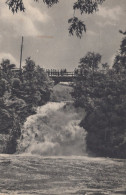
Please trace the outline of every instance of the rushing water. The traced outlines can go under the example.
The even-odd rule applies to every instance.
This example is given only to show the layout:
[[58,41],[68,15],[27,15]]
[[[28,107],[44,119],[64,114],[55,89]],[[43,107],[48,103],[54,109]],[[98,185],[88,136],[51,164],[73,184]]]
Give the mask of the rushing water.
[[79,125],[80,122],[84,115],[83,110],[81,109],[76,109],[71,105],[67,105],[67,104],[63,102],[59,103],[53,102],[51,102],[39,108],[38,107],[37,114],[30,116],[27,120],[22,131],[22,135],[21,138],[22,138],[19,143],[18,150],[21,152],[36,154],[45,155],[82,155],[86,154],[86,142],[85,144],[86,131],[82,128]]
[[2,155],[0,158],[0,194],[12,194],[10,195],[19,194],[27,195],[31,194],[38,195],[74,195],[72,194],[79,195],[122,195],[126,194],[126,165],[124,160],[113,160],[100,158],[80,157],[59,157],[44,157],[37,155],[11,155],[13,156],[6,155]]
[[22,135],[18,145],[18,154],[12,155],[8,155],[0,154],[0,194],[3,195],[8,194],[15,195],[13,194],[34,195],[73,195],[122,195],[126,194],[126,160],[121,160],[105,158],[101,158],[89,157],[86,151],[86,141],[85,143],[86,132],[84,129],[79,127],[79,123],[84,114],[81,109],[76,109],[62,102],[60,103],[49,103],[43,107],[39,107],[36,114],[27,118],[27,120],[22,130]]

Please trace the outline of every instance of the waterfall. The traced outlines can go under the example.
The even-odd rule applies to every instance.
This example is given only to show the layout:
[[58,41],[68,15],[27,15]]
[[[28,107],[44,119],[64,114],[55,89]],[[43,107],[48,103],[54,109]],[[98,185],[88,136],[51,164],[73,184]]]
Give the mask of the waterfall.
[[45,105],[38,108],[36,114],[29,117],[27,119],[22,129],[21,137],[19,141],[18,147],[18,151],[21,153],[27,153],[45,155],[66,155],[64,156],[71,155],[86,155],[86,143],[85,139],[86,135],[86,131],[78,125],[83,117],[84,117],[84,113],[82,109],[76,109],[69,103],[59,102],[50,102]]

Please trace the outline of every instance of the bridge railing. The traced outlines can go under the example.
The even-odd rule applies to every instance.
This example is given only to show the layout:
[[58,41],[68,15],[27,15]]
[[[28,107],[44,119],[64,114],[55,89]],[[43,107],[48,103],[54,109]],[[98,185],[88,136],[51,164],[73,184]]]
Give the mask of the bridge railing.
[[46,70],[46,74],[47,72],[48,76],[52,77],[59,76],[65,76],[63,77],[68,76],[68,77],[71,76],[69,77],[75,76],[75,73],[73,72],[68,72],[58,71],[54,71]]

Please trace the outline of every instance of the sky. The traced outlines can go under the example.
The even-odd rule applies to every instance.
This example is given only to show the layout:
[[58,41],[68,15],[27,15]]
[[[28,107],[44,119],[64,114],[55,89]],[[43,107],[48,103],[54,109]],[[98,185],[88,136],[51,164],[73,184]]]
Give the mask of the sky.
[[60,69],[65,68],[70,71],[76,68],[79,64],[80,58],[84,57],[88,51],[102,54],[102,63],[108,62],[111,66],[115,56],[119,49],[120,45],[123,35],[119,33],[119,30],[126,30],[126,0],[107,0],[99,7],[99,11],[97,13],[89,15],[80,15],[78,10],[75,15],[79,17],[82,21],[84,21],[87,27],[87,32],[82,35],[84,36],[80,39],[75,36],[70,36],[68,32],[69,25],[67,20],[73,16],[73,5],[76,0],[59,0],[59,3],[50,8],[45,5],[42,0],[37,3],[32,0],[24,0],[26,11],[14,14],[9,10],[7,5],[5,4],[5,0],[0,0],[0,62],[3,59],[10,59],[11,63],[15,63],[18,68],[19,66],[20,54],[21,36],[24,36],[23,57],[23,64],[25,64],[25,60],[28,56],[35,61],[36,65],[39,65],[44,68],[49,69]]

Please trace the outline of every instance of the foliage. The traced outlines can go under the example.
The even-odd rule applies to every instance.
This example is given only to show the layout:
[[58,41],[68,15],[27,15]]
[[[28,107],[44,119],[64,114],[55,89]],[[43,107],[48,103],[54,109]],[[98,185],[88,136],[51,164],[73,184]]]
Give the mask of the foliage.
[[11,64],[10,62],[11,61],[7,59],[3,59],[1,63],[0,62],[1,72],[1,78],[4,79],[9,83],[11,78],[13,77],[13,72],[11,71],[15,68],[15,64]]
[[7,81],[4,79],[0,79],[0,97],[3,97],[7,89]]
[[89,74],[91,71],[93,76],[94,72],[96,72],[98,68],[98,66],[101,61],[101,55],[99,53],[89,52],[88,52],[85,57],[80,59],[80,63],[79,67],[83,73],[83,71],[88,71]]
[[0,128],[0,134],[5,134],[9,133],[9,129],[12,128],[12,123],[11,114],[8,112],[9,111],[4,108],[1,109],[0,107],[0,125],[1,123]]
[[83,31],[87,32],[86,31],[86,27],[84,23],[76,17],[74,17],[70,19],[69,18],[68,23],[70,23],[71,24],[68,30],[69,30],[69,34],[71,35],[75,35],[73,34],[75,33],[77,37],[81,38],[82,36]]
[[9,7],[9,10],[10,8],[12,12],[15,13],[16,11],[16,14],[19,10],[24,12],[25,10],[25,8],[22,0],[7,0],[6,2]]
[[[99,4],[100,5],[106,0],[77,0],[74,4],[73,6],[74,14],[73,18],[69,19],[68,22],[69,23],[70,23],[69,31],[70,35],[74,35],[74,33],[75,33],[77,37],[81,38],[83,32],[86,32],[86,26],[83,21],[82,21],[76,17],[75,16],[75,11],[78,10],[79,10],[81,14],[93,14],[93,13],[98,11]],[[20,11],[25,11],[25,6],[24,8],[23,0],[7,0],[6,2],[9,7],[13,13]],[[53,5],[58,3],[60,1],[58,0],[43,0],[43,1],[48,7],[52,7]],[[37,2],[39,1],[37,0],[33,0]]]
[[19,78],[13,78],[12,81],[12,90],[13,88],[16,89],[20,89],[21,85],[21,82]]
[[[54,6],[53,5],[58,3],[60,1],[58,0],[43,0],[44,3],[47,4],[48,7]],[[37,1],[39,0],[35,0]]]
[[109,64],[108,63],[104,63],[103,62],[102,67],[104,70],[108,70],[109,68]]
[[43,69],[38,66],[35,66],[35,62],[29,58],[26,59],[26,64],[23,69],[22,78],[23,82],[21,88],[21,93],[17,93],[20,94],[21,94],[21,98],[23,98],[27,103],[28,104],[37,105],[41,105],[45,102],[49,100],[50,95],[50,91],[52,84],[51,82],[45,73]]
[[[80,60],[79,68],[81,73],[77,78],[74,87],[73,97],[75,98],[75,105],[82,107],[86,110],[86,117],[81,121],[80,125],[87,130],[88,134],[87,135],[87,146],[89,150],[99,156],[105,156],[122,158],[126,158],[126,119],[125,121],[126,115],[126,79],[125,75],[126,69],[125,63],[126,53],[126,42],[124,37],[121,43],[119,54],[115,58],[114,66],[110,69],[107,63],[102,65],[104,71],[102,71],[98,68],[98,64],[101,58],[100,54],[97,62],[97,59],[93,71],[90,65],[92,61],[86,56]],[[92,78],[94,81],[92,84]],[[118,61],[118,66],[116,65]]]
[[115,58],[113,67],[117,73],[120,73],[125,72],[126,68],[126,37],[124,37],[121,43],[119,52],[118,53]]
[[97,53],[92,52],[88,52],[85,57],[81,58],[79,63],[78,70],[81,74],[79,75],[75,81],[74,90],[72,94],[75,99],[75,105],[78,106],[85,107],[86,110],[93,102],[91,99],[92,98],[93,100],[94,94],[97,91],[95,86],[99,77],[100,77],[98,70],[98,66],[101,60],[101,55]]
[[8,70],[15,68],[15,64],[10,64],[10,60],[6,59],[3,59],[1,65],[2,69],[6,74]]
[[126,106],[126,79],[124,80],[120,78],[120,77],[116,75],[115,78],[108,78],[110,77],[105,78],[104,82],[100,82],[100,86],[102,83],[102,87],[98,88],[98,93],[101,92],[101,96],[102,97],[98,98],[98,94],[94,97],[97,97],[94,102],[94,105],[91,110],[89,110],[88,109],[86,118],[81,122],[81,125],[88,131],[87,140],[88,149],[89,149],[96,154],[101,156],[118,157],[125,158],[126,156],[126,152],[125,148],[126,144],[126,127],[125,129],[126,124],[125,120],[126,114],[125,110]]
[[126,35],[126,31],[119,30],[119,32],[123,34],[124,35]]
[[48,101],[50,97],[50,95],[52,83],[46,74],[43,69],[38,66],[36,66],[34,61],[30,58],[26,58],[26,63],[23,69],[22,73],[21,75],[19,70],[19,72],[15,74],[15,69],[12,69],[16,66],[12,64],[11,64],[9,60],[8,59],[2,60],[0,74],[0,124],[1,122],[0,130],[0,134],[5,135],[3,134],[9,135],[9,137],[6,141],[5,147],[3,152],[8,153],[12,153],[16,152],[17,140],[20,137],[21,133],[21,127],[28,116],[32,114],[35,114],[35,108],[40,105],[42,105]]

